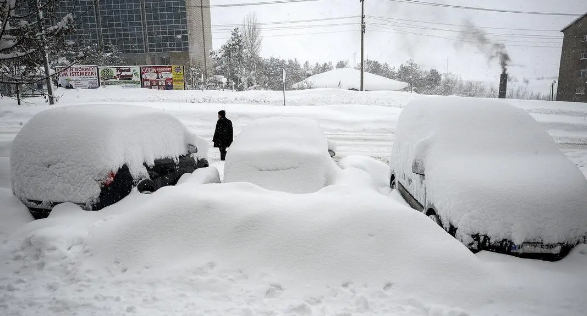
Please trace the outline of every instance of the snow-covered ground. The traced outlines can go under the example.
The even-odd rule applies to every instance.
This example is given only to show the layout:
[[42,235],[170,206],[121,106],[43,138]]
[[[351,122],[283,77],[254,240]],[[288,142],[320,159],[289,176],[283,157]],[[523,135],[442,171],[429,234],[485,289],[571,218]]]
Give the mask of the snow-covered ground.
[[[288,105],[282,106],[281,92],[253,91],[240,93],[225,91],[158,91],[111,87],[97,90],[61,90],[59,106],[92,103],[125,103],[162,109],[181,119],[193,132],[211,141],[217,110],[225,109],[237,133],[253,119],[269,117],[301,117],[317,119],[329,139],[337,141],[341,171],[334,184],[315,193],[299,195],[269,191],[247,183],[202,184],[187,179],[177,186],[164,188],[151,195],[134,194],[101,212],[83,212],[74,205],[61,205],[49,219],[28,223],[31,217],[10,191],[9,160],[12,140],[25,123],[35,114],[47,108],[42,99],[29,99],[30,106],[17,107],[12,100],[0,99],[0,315],[450,315],[583,315],[587,307],[587,245],[577,246],[566,259],[554,263],[520,259],[484,252],[474,255],[423,215],[408,208],[395,191],[389,193],[385,162],[389,159],[397,119],[404,105],[419,95],[400,92],[360,92],[319,89],[286,93]],[[587,108],[584,104],[507,100],[530,113],[547,130],[571,160],[587,174]],[[223,176],[223,164],[218,161],[218,151],[211,150],[211,162]],[[204,178],[217,178],[213,172]]]
[[[311,76],[300,82],[293,85],[293,89],[324,88],[329,88],[349,90],[349,89],[360,90],[360,71],[353,68],[339,68]],[[407,83],[387,78],[366,72],[364,72],[364,91],[398,91],[408,87]]]

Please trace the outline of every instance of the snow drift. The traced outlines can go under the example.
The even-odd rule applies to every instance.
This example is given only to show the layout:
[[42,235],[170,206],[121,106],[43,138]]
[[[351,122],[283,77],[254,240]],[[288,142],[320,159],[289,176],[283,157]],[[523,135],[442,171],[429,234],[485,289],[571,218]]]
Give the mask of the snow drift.
[[[576,165],[568,160],[550,137],[535,120],[522,110],[498,101],[453,98],[431,98],[411,102],[403,111],[399,119],[392,152],[391,165],[399,182],[415,196],[425,208],[433,206],[446,227],[451,224],[458,228],[457,237],[468,242],[470,235],[480,233],[497,240],[509,239],[518,244],[525,241],[540,240],[546,243],[570,242],[577,243],[587,232],[587,181]],[[420,180],[412,172],[415,163],[426,175]]]
[[247,125],[237,137],[228,152],[226,160],[224,178],[225,182],[250,182],[267,189],[295,193],[307,193],[314,192],[331,183],[336,171],[336,167],[328,152],[329,144],[320,127],[315,121],[301,118],[268,118],[254,121]]
[[176,118],[162,111],[138,106],[112,105],[90,105],[53,108],[39,113],[28,122],[14,139],[10,160],[13,193],[20,198],[57,202],[65,201],[77,203],[86,203],[98,197],[100,193],[100,183],[111,171],[115,172],[126,163],[134,177],[147,174],[144,164],[152,165],[157,158],[170,157],[174,158],[187,153],[188,144],[197,145],[199,157],[206,157],[208,145],[206,141],[193,134]]
[[[349,68],[340,68],[311,76],[300,82],[293,85],[293,89],[318,88],[335,88],[349,90],[347,89],[360,90],[360,70]],[[371,91],[387,90],[394,91],[401,90],[407,87],[407,83],[387,78],[366,72],[364,72],[364,90]]]

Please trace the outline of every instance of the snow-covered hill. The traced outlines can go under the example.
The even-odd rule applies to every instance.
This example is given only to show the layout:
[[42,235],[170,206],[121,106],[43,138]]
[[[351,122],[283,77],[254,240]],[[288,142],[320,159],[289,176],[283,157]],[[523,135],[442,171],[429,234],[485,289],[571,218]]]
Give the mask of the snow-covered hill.
[[[360,90],[360,70],[352,68],[339,68],[333,70],[311,76],[300,82],[293,85],[293,89],[320,88],[330,88],[350,90]],[[401,90],[407,87],[407,83],[387,78],[366,72],[364,72],[364,90],[369,91],[396,91]]]

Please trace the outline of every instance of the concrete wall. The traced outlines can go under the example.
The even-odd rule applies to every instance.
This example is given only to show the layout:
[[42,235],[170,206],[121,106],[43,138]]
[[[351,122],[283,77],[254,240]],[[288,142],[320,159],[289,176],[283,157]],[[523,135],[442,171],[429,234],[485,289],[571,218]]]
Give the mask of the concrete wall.
[[[564,37],[560,63],[557,96],[557,101],[583,102],[587,102],[587,77],[580,77],[580,69],[587,69],[587,59],[581,60],[581,53],[587,53],[587,42],[583,41],[587,33],[587,16],[584,16],[564,31]],[[584,87],[586,91],[584,95],[576,94],[577,87]]]
[[211,61],[209,53],[212,49],[211,17],[210,16],[210,0],[186,0],[187,12],[186,10],[188,29],[189,53],[190,64],[194,67],[198,67],[202,69],[206,68],[208,74],[211,74]]

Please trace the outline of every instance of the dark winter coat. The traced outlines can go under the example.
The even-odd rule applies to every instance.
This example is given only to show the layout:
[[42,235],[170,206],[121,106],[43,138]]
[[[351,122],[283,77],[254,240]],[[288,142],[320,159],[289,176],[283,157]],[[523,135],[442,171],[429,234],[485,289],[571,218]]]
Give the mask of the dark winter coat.
[[214,147],[228,147],[232,144],[233,140],[233,130],[232,123],[229,119],[225,118],[220,118],[217,122],[214,135],[213,137]]

